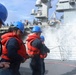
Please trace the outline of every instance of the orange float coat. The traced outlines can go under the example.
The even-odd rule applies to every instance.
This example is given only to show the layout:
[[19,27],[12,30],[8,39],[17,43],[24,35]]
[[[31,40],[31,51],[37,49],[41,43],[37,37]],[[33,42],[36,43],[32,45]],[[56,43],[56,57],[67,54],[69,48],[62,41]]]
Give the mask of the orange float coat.
[[26,40],[27,51],[28,55],[31,55],[29,56],[33,55],[32,56],[38,54],[40,55],[40,58],[44,58],[48,55],[46,54],[42,54],[38,48],[32,46],[31,43],[36,39],[40,39],[39,35],[38,37],[34,32],[33,34],[29,35]]
[[27,51],[28,55],[35,55],[40,53],[40,50],[35,47],[34,48],[31,44],[34,40],[38,38],[39,40],[40,36],[39,38],[36,34],[33,33],[31,36],[30,34],[26,40],[26,45],[28,50]]
[[10,38],[16,38],[19,44],[20,49],[18,50],[18,54],[22,56],[23,58],[27,59],[28,57],[26,53],[26,49],[24,44],[23,43],[23,42],[15,33],[11,32],[9,33],[7,33],[1,36],[2,42],[1,40],[2,44],[2,53],[1,57],[7,60],[10,60],[7,55],[8,53],[8,51],[6,47],[6,44]]

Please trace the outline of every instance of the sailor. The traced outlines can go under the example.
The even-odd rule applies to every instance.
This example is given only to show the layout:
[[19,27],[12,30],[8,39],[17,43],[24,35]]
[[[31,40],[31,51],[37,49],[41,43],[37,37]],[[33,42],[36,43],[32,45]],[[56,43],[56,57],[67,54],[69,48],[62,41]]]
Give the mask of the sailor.
[[6,69],[3,69],[0,71],[0,75],[20,75],[19,68],[20,68],[20,64],[24,62],[25,62],[28,57],[28,55],[26,53],[26,49],[24,44],[21,38],[22,38],[23,32],[24,34],[24,24],[23,23],[18,21],[19,22],[15,22],[13,25],[15,26],[12,28],[12,31],[4,34],[1,36],[2,42],[1,40],[2,44],[2,46],[3,50],[2,48],[1,62],[10,62],[10,67]]
[[[45,46],[43,47],[46,47],[47,48],[45,54],[40,54],[41,60],[41,68],[42,72],[41,70],[42,74],[43,75],[45,74],[45,65],[44,58],[48,57],[47,56],[47,52],[48,53],[51,51]],[[43,35],[40,36],[40,37],[43,45],[46,45],[44,43],[45,39]]]
[[28,54],[31,58],[30,66],[32,71],[32,75],[44,75],[42,74],[42,70],[41,65],[42,67],[41,62],[41,56],[39,55],[43,54],[43,56],[46,52],[47,49],[46,46],[44,50],[44,45],[42,43],[40,36],[42,32],[40,27],[37,25],[33,27],[32,31],[33,32],[29,34],[26,39],[27,52]]
[[[5,20],[6,21],[8,14],[6,7],[3,4],[0,3],[0,29],[2,25],[4,25]],[[10,63],[9,62],[0,62],[0,68],[8,68]],[[0,50],[1,50],[1,41],[0,41]],[[1,51],[0,52],[1,52]],[[1,53],[0,53],[1,54]]]

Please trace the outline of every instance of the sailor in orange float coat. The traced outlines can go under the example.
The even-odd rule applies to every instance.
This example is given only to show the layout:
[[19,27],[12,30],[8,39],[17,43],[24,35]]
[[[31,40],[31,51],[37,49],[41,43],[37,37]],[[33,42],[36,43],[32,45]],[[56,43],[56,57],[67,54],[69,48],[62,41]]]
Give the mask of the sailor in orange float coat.
[[2,40],[2,49],[3,47],[1,58],[2,56],[1,61],[2,62],[10,62],[10,67],[5,69],[3,69],[0,71],[0,75],[20,75],[19,68],[20,68],[20,64],[25,61],[27,61],[25,60],[29,57],[28,56],[26,53],[26,49],[24,44],[22,40],[21,39],[22,35],[24,32],[24,24],[21,22],[15,22],[13,25],[15,26],[13,27],[11,32],[6,33],[1,36]]
[[28,54],[31,58],[30,66],[32,71],[32,75],[44,75],[42,74],[42,70],[41,65],[42,67],[41,62],[41,56],[39,55],[44,55],[45,54],[46,46],[44,50],[44,45],[43,45],[40,37],[41,33],[42,32],[40,27],[38,26],[34,26],[32,30],[32,33],[27,36],[26,41],[27,52]]

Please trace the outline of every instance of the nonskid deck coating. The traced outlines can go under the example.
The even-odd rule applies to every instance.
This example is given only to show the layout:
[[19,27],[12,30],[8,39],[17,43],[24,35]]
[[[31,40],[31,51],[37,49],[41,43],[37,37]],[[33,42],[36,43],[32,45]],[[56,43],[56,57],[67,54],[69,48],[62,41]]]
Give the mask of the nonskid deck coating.
[[[45,59],[45,64],[46,70],[45,75],[76,75],[76,61],[72,60],[63,61],[59,60],[57,60]],[[25,63],[21,64],[21,66],[20,71],[21,75],[32,75],[31,72],[31,68],[30,70],[29,64],[30,60],[27,60]]]

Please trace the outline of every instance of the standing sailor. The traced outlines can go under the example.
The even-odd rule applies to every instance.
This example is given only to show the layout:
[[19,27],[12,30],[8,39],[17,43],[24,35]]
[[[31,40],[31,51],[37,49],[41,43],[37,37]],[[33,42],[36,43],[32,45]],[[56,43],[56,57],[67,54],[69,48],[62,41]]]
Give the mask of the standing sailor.
[[32,71],[32,75],[43,75],[42,72],[42,71],[41,65],[42,67],[41,63],[42,65],[41,60],[41,56],[45,54],[46,49],[47,50],[46,46],[44,49],[44,45],[42,43],[40,36],[42,32],[40,27],[38,26],[34,26],[32,30],[32,33],[28,35],[27,39],[26,40],[27,52],[28,54],[31,58],[30,66]]
[[0,75],[20,75],[19,68],[20,70],[20,64],[24,62],[24,60],[25,62],[28,57],[28,55],[26,53],[26,49],[24,44],[21,38],[22,38],[22,36],[24,32],[24,24],[21,22],[16,22],[12,25],[14,25],[14,28],[12,28],[12,31],[4,34],[1,36],[2,42],[1,40],[2,44],[2,46],[3,50],[2,48],[1,62],[10,62],[10,67],[6,69],[3,69],[0,71]]

